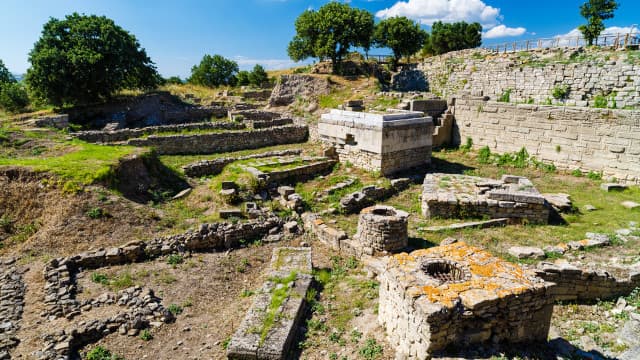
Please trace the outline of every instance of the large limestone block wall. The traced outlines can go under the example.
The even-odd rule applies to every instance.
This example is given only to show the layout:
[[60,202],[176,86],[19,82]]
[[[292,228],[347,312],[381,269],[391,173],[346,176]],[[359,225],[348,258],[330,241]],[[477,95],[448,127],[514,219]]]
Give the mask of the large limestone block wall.
[[469,97],[455,99],[455,121],[458,134],[454,134],[454,143],[468,138],[472,139],[475,147],[488,146],[492,152],[500,153],[517,151],[523,147],[533,156],[540,160],[552,162],[560,168],[602,171],[605,175],[629,182],[640,183],[640,110],[617,110],[501,103],[477,98]]
[[550,100],[556,102],[553,96],[553,88],[566,86],[568,90],[566,105],[593,106],[595,97],[601,95],[609,97],[609,107],[615,102],[618,109],[628,106],[640,107],[640,62],[626,52],[599,51],[588,50],[584,52],[574,49],[545,49],[526,52],[494,54],[485,50],[471,49],[428,58],[417,67],[425,73],[429,86],[429,90],[441,96],[451,96],[463,92],[490,97],[495,100],[507,90],[511,89],[510,101],[515,102],[533,101],[538,104],[544,103]]

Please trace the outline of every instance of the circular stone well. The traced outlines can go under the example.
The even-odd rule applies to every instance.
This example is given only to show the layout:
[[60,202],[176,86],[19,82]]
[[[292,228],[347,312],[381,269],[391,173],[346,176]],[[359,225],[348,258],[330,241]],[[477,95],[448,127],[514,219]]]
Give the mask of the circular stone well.
[[464,267],[457,263],[446,259],[430,259],[423,261],[420,267],[424,274],[431,278],[439,281],[442,283],[458,283],[466,281],[470,279],[471,275]]
[[408,231],[407,229],[409,213],[388,206],[377,205],[361,210],[356,237],[362,247],[368,248],[374,252],[392,252],[406,248],[408,244]]

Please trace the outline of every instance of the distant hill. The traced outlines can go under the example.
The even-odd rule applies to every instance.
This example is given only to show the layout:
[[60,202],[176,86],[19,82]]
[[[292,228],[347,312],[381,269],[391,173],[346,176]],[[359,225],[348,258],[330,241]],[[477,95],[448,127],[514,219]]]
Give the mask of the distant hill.
[[17,81],[19,82],[23,80],[26,74],[12,74]]

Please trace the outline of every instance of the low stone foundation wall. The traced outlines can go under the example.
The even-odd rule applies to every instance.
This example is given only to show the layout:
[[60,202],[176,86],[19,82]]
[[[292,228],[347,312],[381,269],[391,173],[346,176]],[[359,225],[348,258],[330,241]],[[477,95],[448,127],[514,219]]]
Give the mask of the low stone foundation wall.
[[174,154],[201,154],[227,152],[271,146],[283,144],[299,143],[307,140],[308,134],[308,126],[301,126],[291,125],[287,126],[247,131],[232,131],[228,132],[194,135],[153,136],[143,139],[132,139],[127,142],[128,145],[141,147],[146,146],[155,148],[159,154],[173,155]]
[[336,160],[325,160],[302,165],[289,169],[269,172],[265,173],[267,182],[279,184],[289,182],[294,182],[292,183],[314,178],[320,175],[325,175],[331,172],[337,162]]
[[338,250],[343,249],[343,242],[349,239],[347,234],[344,231],[336,229],[325,224],[318,214],[311,213],[303,213],[302,217],[305,229],[310,231],[324,244]]
[[[312,281],[312,275],[311,248],[294,248],[286,247],[274,249],[269,272],[269,278],[258,292],[253,304],[229,343],[227,350],[227,359],[238,360],[269,359],[278,360],[291,359],[290,351],[297,333],[297,329],[304,313],[305,297]],[[285,290],[287,295],[282,304],[276,309],[271,309],[275,291],[281,292]]]
[[346,213],[356,213],[365,208],[366,207],[374,205],[376,201],[390,197],[407,188],[412,182],[409,178],[400,178],[392,180],[389,188],[381,187],[373,185],[363,187],[360,191],[344,196],[340,201],[340,208]]
[[219,158],[211,160],[204,160],[184,166],[183,169],[185,175],[192,177],[198,177],[216,175],[223,171],[225,166],[236,161],[242,160],[273,157],[293,155],[300,155],[303,151],[300,149],[289,149],[291,150],[273,151],[233,158]]
[[192,130],[241,130],[246,128],[246,124],[224,121],[219,122],[208,122],[180,124],[156,126],[141,128],[134,128],[109,131],[84,131],[70,134],[72,136],[81,140],[93,143],[105,143],[120,142],[148,135],[166,132],[178,132]]
[[19,341],[15,336],[21,325],[22,314],[24,307],[24,295],[26,287],[22,279],[22,273],[17,267],[13,265],[13,260],[9,261],[5,264],[0,259],[0,359],[10,359],[9,351],[18,345]]
[[620,296],[625,296],[632,292],[635,288],[640,287],[640,266],[636,265],[634,268],[621,269],[621,275],[615,276],[604,269],[581,269],[573,265],[566,263],[556,264],[543,262],[534,271],[535,275],[545,280],[557,284],[549,293],[557,300],[570,300],[585,301],[614,299]]
[[233,119],[237,117],[241,117],[245,120],[254,121],[270,121],[278,119],[281,117],[281,114],[277,112],[253,109],[247,109],[245,110],[230,110],[228,113],[229,118]]
[[252,128],[257,129],[258,129],[281,126],[289,125],[293,124],[293,119],[287,118],[281,118],[277,119],[269,120],[258,121],[260,120],[248,121],[248,122]]
[[505,175],[502,180],[497,180],[463,175],[435,173],[426,175],[423,183],[422,212],[425,217],[454,218],[468,218],[472,217],[481,218],[487,216],[491,218],[507,218],[524,219],[533,223],[548,223],[551,208],[527,178]]

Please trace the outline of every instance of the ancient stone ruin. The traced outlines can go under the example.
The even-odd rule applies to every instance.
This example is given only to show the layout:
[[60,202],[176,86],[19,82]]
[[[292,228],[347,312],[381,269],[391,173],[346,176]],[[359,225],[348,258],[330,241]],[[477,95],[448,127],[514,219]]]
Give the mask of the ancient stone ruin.
[[549,219],[550,208],[545,199],[527,178],[508,175],[504,175],[501,180],[496,180],[465,175],[436,173],[425,175],[422,198],[422,212],[425,217],[454,218],[482,217],[515,219],[528,221],[532,223],[547,223]]
[[377,205],[362,210],[359,217],[358,228],[355,238],[366,253],[373,254],[379,252],[394,252],[407,247],[408,243],[408,213],[394,208],[390,206]]
[[409,253],[403,253],[390,257],[379,275],[380,285],[379,318],[398,354],[410,359],[424,359],[450,345],[465,346],[482,343],[546,341],[548,335],[554,299],[549,292],[553,284],[527,274],[519,267],[495,257],[485,251],[460,243],[455,243]]
[[264,284],[247,314],[229,343],[227,354],[228,359],[244,360],[261,359],[272,359],[276,360],[290,358],[288,353],[296,335],[296,330],[302,317],[306,293],[311,284],[312,276],[311,248],[300,248],[285,247],[274,249],[270,267],[269,278]]
[[425,117],[422,112],[368,113],[333,109],[330,113],[322,115],[318,125],[318,132],[321,140],[334,146],[338,157],[341,162],[349,162],[356,166],[367,170],[378,171],[385,175],[413,167],[422,166],[431,162],[433,123],[431,117]]

